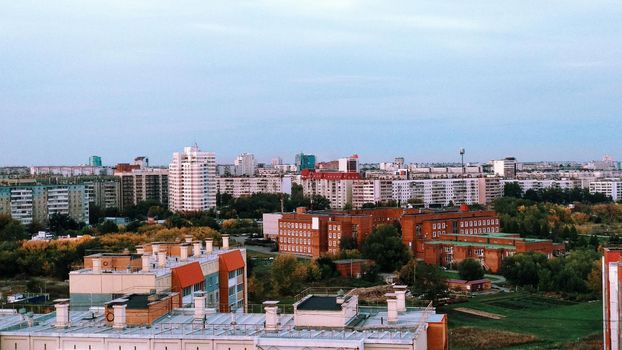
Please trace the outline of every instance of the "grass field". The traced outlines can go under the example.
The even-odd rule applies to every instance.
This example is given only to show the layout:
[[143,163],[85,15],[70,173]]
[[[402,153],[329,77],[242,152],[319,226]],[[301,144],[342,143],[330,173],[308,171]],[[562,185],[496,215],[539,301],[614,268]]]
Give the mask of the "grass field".
[[[468,302],[439,308],[439,312],[448,314],[449,326],[450,330],[462,327],[472,327],[505,331],[534,336],[537,338],[535,342],[525,345],[509,347],[505,349],[560,349],[566,345],[602,331],[602,305],[600,301],[584,303],[576,303],[525,293],[506,293],[490,296],[473,297]],[[500,320],[489,319],[456,311],[455,308],[464,307],[506,316]],[[450,346],[451,349],[471,349],[467,346]],[[450,345],[463,343],[456,339],[450,338]]]

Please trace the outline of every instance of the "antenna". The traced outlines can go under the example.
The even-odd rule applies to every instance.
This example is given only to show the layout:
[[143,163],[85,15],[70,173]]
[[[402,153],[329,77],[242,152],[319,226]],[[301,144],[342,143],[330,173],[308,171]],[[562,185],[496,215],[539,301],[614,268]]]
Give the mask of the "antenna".
[[464,148],[460,148],[459,152],[461,157],[462,175],[463,179],[465,174],[464,158],[465,150]]

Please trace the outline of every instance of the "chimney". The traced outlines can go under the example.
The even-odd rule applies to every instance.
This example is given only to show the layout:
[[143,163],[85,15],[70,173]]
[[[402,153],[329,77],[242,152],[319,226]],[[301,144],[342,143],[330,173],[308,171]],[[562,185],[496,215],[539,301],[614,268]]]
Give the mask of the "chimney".
[[159,267],[163,268],[164,267],[166,266],[166,260],[167,262],[166,256],[166,252],[163,250],[158,253],[158,257]]
[[138,255],[142,255],[146,252],[145,251],[143,246],[137,246],[136,248],[136,252]]
[[277,331],[279,323],[278,310],[278,305],[279,301],[267,301],[263,302],[265,313],[265,331]]
[[205,315],[205,310],[206,298],[205,293],[201,291],[197,291],[194,295],[194,318],[197,319],[203,319]]
[[407,286],[405,285],[394,285],[394,294],[396,295],[397,305],[397,310],[398,312],[402,312],[406,311],[406,298],[405,300]]
[[143,255],[141,256],[142,262],[142,271],[146,272],[150,271],[150,267],[151,263],[150,264],[151,256],[149,255]]
[[188,245],[184,243],[185,244],[180,244],[180,260],[183,261],[187,260],[188,258]]
[[390,323],[396,323],[398,320],[398,316],[397,303],[396,294],[394,293],[388,293],[384,295],[387,297],[387,321]]
[[93,258],[92,261],[92,272],[95,273],[101,273],[101,267],[102,263],[101,258],[97,257],[99,258]]
[[229,235],[222,235],[222,249],[224,250],[228,250],[229,248]]
[[113,307],[114,318],[113,321],[113,328],[116,329],[123,329],[125,328],[127,324],[126,319],[126,309],[127,305],[119,303],[120,304],[114,304]]
[[212,253],[213,249],[213,239],[208,239],[205,241],[206,245],[206,249],[205,247],[206,253],[208,255]]
[[336,302],[338,305],[342,305],[345,301],[345,297],[341,295],[340,295],[336,297]]
[[193,244],[193,254],[195,257],[199,257],[201,254],[201,242],[199,241],[195,241]]
[[69,299],[54,299],[55,305],[56,317],[55,328],[65,328],[69,326]]
[[192,235],[185,235],[184,238],[186,243],[192,243],[193,237]]
[[152,254],[155,255],[159,253],[160,249],[160,244],[158,243],[152,243],[151,247],[152,249]]

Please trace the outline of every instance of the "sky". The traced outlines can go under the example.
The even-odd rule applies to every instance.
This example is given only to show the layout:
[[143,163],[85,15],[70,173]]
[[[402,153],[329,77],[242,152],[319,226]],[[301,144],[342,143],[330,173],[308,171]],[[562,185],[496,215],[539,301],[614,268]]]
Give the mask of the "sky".
[[271,0],[225,1],[92,0],[18,1],[3,0],[0,12],[0,165],[67,165],[87,163],[89,155],[99,155],[107,165],[130,161],[137,155],[147,155],[153,164],[169,164],[172,153],[196,142],[203,150],[216,152],[218,163],[232,163],[235,155],[249,151],[265,163],[277,156],[291,162],[297,152],[316,154],[319,160],[330,160],[357,153],[363,162],[389,161],[400,155],[408,162],[459,161],[458,148],[466,148],[465,161],[484,161],[513,155],[519,160],[599,160],[605,153],[622,159],[622,8],[618,0],[484,1]]

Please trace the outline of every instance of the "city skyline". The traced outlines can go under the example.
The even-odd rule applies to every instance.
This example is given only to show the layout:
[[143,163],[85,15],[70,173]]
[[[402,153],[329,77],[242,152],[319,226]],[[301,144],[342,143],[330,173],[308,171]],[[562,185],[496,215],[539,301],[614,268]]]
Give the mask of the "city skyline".
[[573,1],[525,6],[523,2],[450,4],[396,1],[391,4],[366,1],[303,1],[289,2],[269,0],[249,2],[188,2],[184,5],[154,1],[62,2],[47,3],[11,2],[3,6],[0,69],[0,123],[5,131],[0,139],[0,165],[72,164],[85,162],[91,154],[101,155],[107,165],[125,161],[135,155],[148,154],[154,164],[167,165],[172,151],[196,142],[228,163],[242,152],[253,152],[264,163],[277,156],[288,158],[302,150],[327,160],[358,153],[371,162],[386,161],[397,155],[416,162],[458,161],[457,149],[467,148],[466,160],[481,161],[515,155],[519,160],[600,159],[604,153],[622,159],[619,142],[622,81],[620,8],[615,1]]

